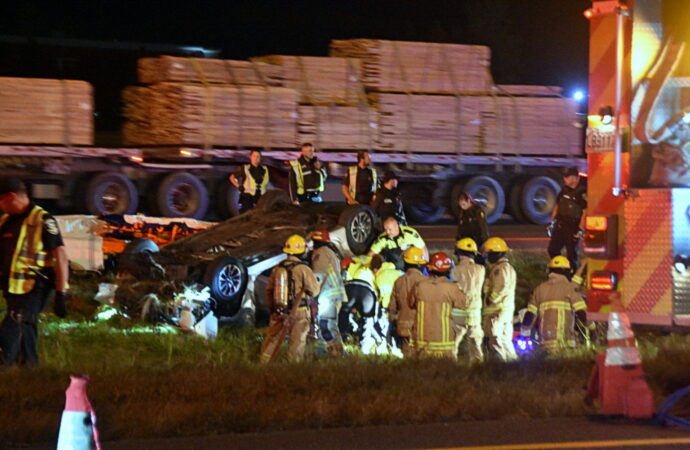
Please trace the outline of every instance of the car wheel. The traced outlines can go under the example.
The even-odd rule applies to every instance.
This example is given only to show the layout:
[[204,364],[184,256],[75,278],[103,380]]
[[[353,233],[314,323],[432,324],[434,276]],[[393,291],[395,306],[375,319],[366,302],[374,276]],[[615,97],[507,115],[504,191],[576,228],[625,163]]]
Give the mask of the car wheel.
[[537,176],[528,180],[523,187],[521,195],[521,209],[526,219],[533,224],[545,224],[549,223],[560,189],[558,182],[551,178],[546,176]]
[[105,172],[97,175],[90,179],[87,186],[85,202],[87,211],[92,214],[96,215],[109,214],[132,214],[136,213],[138,205],[138,193],[134,183],[121,173],[113,172]]
[[157,190],[156,200],[157,208],[163,216],[170,217],[188,217],[198,219],[203,218],[206,213],[208,206],[208,192],[203,182],[198,178],[190,173],[182,172],[173,172],[163,178]]
[[504,191],[500,184],[492,178],[487,176],[477,176],[469,179],[464,185],[464,191],[469,193],[472,197],[485,211],[487,223],[491,224],[497,221],[503,213],[505,206],[505,196]]
[[203,281],[204,285],[208,286],[212,296],[216,301],[216,313],[220,316],[234,316],[240,309],[242,298],[248,282],[248,276],[246,268],[242,261],[236,257],[228,256],[221,256],[212,261],[205,269]]
[[355,254],[362,254],[366,252],[376,236],[375,225],[375,215],[369,207],[362,205],[349,205],[341,213],[339,217],[339,224],[345,228],[348,245],[351,251]]
[[151,239],[138,238],[133,240],[126,245],[122,253],[131,255],[136,254],[147,252],[152,253],[158,253],[159,249],[158,245]]

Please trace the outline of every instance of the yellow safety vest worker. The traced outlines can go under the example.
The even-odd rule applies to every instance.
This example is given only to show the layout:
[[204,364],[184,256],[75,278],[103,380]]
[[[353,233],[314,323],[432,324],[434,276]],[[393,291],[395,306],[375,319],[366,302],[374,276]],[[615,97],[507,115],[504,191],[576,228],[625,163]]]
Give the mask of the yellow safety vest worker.
[[[22,224],[15,249],[12,259],[8,287],[8,292],[17,295],[27,294],[33,289],[38,275],[30,269],[38,270],[44,267],[52,266],[52,262],[47,261],[47,255],[43,248],[43,241],[42,237],[43,229],[43,216],[48,213],[36,204]],[[5,214],[0,217],[0,228],[7,220],[9,215]]]
[[[257,187],[256,181],[250,173],[251,164],[244,164],[245,179],[243,185],[245,194],[256,195]],[[261,184],[259,188],[259,193],[261,194],[265,193],[268,185],[269,179],[269,174],[268,170],[266,166],[261,166],[263,169],[263,176]]]
[[365,256],[355,258],[348,268],[345,276],[344,281],[361,281],[367,283],[373,289],[375,289],[375,275],[368,265],[371,258]]
[[[289,162],[292,169],[295,174],[295,178],[297,191],[297,195],[302,195],[305,193],[304,184],[304,177],[301,166],[299,160],[291,160]],[[319,192],[324,192],[324,178],[322,174],[319,174],[320,184],[316,190]]]
[[[356,195],[358,166],[352,166],[348,168],[349,187],[348,188],[349,192],[353,199],[354,199]],[[372,180],[371,193],[375,193],[377,186],[377,175],[376,170],[371,168],[366,168],[372,172]]]
[[389,262],[384,262],[379,270],[376,272],[375,279],[376,286],[379,294],[379,299],[382,307],[387,310],[388,308],[395,282],[402,274],[402,272],[397,270],[394,264]]

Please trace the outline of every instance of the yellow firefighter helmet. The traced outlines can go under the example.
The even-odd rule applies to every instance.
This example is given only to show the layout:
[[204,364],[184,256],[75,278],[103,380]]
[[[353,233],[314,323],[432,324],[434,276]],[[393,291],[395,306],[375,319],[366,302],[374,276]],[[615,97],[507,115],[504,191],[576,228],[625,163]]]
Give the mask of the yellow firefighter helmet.
[[403,251],[403,259],[406,263],[414,265],[422,265],[426,264],[424,257],[424,252],[418,247],[413,246]]
[[502,238],[496,237],[491,237],[483,244],[482,249],[483,253],[492,252],[506,252],[510,250],[506,243]]
[[456,244],[457,249],[469,252],[477,253],[478,251],[477,245],[475,241],[473,239],[469,238],[463,238],[459,240],[458,240]]
[[306,240],[301,236],[296,234],[289,237],[286,241],[282,252],[293,255],[302,254],[306,251]]
[[567,269],[571,269],[570,263],[568,259],[564,256],[559,255],[552,258],[548,266],[550,268]]

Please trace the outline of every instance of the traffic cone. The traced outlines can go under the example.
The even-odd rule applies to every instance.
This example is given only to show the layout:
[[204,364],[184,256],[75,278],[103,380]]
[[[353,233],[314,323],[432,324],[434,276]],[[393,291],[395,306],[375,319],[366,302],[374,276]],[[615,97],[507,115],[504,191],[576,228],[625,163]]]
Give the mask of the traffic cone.
[[87,396],[86,391],[89,378],[85,375],[72,375],[70,378],[70,384],[66,391],[66,403],[62,416],[58,439],[57,450],[100,450],[100,445],[96,425],[96,416]]
[[607,350],[599,354],[589,379],[586,398],[599,400],[599,415],[611,417],[650,418],[654,413],[653,395],[644,377],[639,350],[636,346],[634,337],[627,314],[613,311],[609,316],[609,324],[607,336]]

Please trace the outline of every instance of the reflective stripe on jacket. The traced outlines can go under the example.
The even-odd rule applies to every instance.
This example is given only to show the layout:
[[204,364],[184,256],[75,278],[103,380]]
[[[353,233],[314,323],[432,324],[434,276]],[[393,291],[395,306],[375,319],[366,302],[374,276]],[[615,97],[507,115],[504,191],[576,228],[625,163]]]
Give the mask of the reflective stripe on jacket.
[[[256,181],[253,177],[250,172],[251,164],[244,164],[244,169],[245,177],[243,185],[244,189],[244,193],[251,195],[255,195],[257,190],[257,186]],[[263,169],[263,177],[261,183],[259,187],[259,193],[261,194],[265,193],[268,185],[269,179],[269,174],[267,166],[261,166]]]
[[[12,260],[9,278],[8,289],[9,293],[19,295],[29,293],[34,287],[38,275],[31,270],[36,270],[53,265],[47,259],[47,254],[43,249],[43,240],[42,236],[43,228],[43,216],[48,213],[36,204],[33,208],[22,224]],[[0,227],[6,222],[9,216],[5,214],[0,217]]]
[[470,258],[461,258],[452,272],[453,279],[467,297],[468,302],[468,306],[465,310],[453,311],[454,315],[465,316],[465,320],[468,325],[481,326],[482,296],[482,290],[485,279],[485,270],[484,266],[477,264]]
[[394,285],[396,281],[402,274],[402,272],[397,270],[394,264],[385,261],[375,275],[375,281],[378,292],[381,305],[384,309],[388,309]]
[[484,283],[485,305],[483,311],[483,315],[493,315],[497,313],[501,316],[501,320],[512,321],[515,307],[516,273],[507,258],[502,258],[490,266],[488,275]]
[[[356,197],[357,192],[357,178],[358,166],[355,165],[348,168],[348,172],[349,184],[348,188],[349,192],[353,199]],[[366,170],[370,170],[372,174],[372,185],[370,189],[372,194],[376,192],[377,186],[377,174],[375,169],[371,168],[367,168]]]
[[409,337],[415,318],[415,311],[410,308],[408,299],[413,293],[413,289],[419,281],[426,279],[420,270],[413,268],[409,268],[402,277],[398,278],[394,283],[392,295],[388,307],[390,320],[397,320],[397,335],[404,337]]

